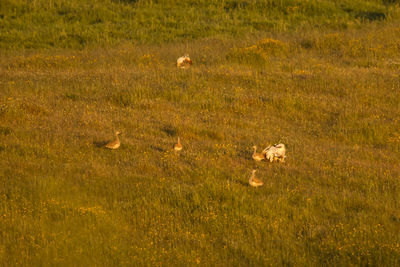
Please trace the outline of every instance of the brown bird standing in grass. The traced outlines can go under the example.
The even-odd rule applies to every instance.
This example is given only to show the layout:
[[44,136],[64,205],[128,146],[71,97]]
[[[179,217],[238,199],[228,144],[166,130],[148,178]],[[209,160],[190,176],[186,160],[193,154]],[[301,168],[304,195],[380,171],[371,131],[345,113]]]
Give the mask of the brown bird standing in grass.
[[181,151],[183,147],[180,141],[180,137],[179,136],[176,144],[174,144],[173,148],[175,152],[180,151]]
[[115,140],[109,142],[103,147],[110,149],[116,149],[120,147],[120,141],[118,136],[123,133],[119,132],[121,131],[116,131],[115,134]]
[[261,161],[266,159],[265,156],[266,155],[262,153],[258,153],[256,152],[257,150],[257,146],[254,146],[252,147],[254,150],[252,157],[255,161]]
[[249,182],[250,186],[255,187],[263,186],[264,183],[262,181],[255,177],[255,174],[256,170],[252,170],[252,174],[249,180]]

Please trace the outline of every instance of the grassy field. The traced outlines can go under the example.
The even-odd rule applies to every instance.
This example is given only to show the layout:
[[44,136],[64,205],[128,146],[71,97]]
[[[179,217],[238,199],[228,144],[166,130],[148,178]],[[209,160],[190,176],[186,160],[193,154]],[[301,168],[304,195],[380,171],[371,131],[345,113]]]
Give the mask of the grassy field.
[[114,46],[123,41],[131,41],[141,43],[174,43],[178,40],[185,41],[208,37],[219,38],[239,38],[245,34],[253,35],[262,32],[278,32],[282,33],[294,30],[316,29],[344,29],[361,27],[366,22],[386,19],[390,21],[400,18],[399,6],[393,4],[397,0],[249,0],[112,0],[48,0],[2,0],[0,7],[0,48],[52,48],[56,47],[69,48],[79,48],[103,46]]
[[[39,1],[5,0],[0,5],[0,111],[0,266],[299,266],[400,266],[400,6],[390,1],[114,1]],[[262,148],[279,141],[287,144],[287,160],[283,164],[252,161],[252,145]],[[122,130],[121,147],[113,152],[96,145],[112,138],[115,130]],[[187,51],[195,64],[187,70],[176,69],[176,59]],[[265,183],[260,189],[247,186],[252,168]],[[180,154],[170,150],[179,135],[185,148]],[[189,16],[180,15],[186,9]]]

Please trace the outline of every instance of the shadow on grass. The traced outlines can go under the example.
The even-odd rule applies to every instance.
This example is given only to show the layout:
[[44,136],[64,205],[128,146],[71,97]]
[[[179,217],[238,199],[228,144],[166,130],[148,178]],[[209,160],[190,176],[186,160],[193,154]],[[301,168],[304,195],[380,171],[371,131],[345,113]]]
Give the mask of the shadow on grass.
[[374,21],[384,20],[386,18],[386,14],[384,12],[374,11],[357,11],[352,8],[344,8],[343,10],[348,13],[351,14],[353,14],[355,18],[363,20]]
[[[151,145],[150,148],[153,150],[160,152],[167,152],[169,150],[164,148],[162,148],[158,146]],[[171,149],[168,149],[170,150],[172,150],[172,146],[171,145]]]
[[177,128],[176,130],[173,126],[169,125],[166,125],[162,127],[161,130],[167,134],[169,136],[176,136],[177,134]]
[[356,15],[356,18],[364,20],[373,21],[379,20],[383,20],[387,17],[386,16],[383,12],[361,12]]
[[242,186],[249,187],[249,184],[247,180],[245,181],[241,180],[237,180],[234,182]]
[[105,141],[93,141],[93,145],[99,148],[102,148],[109,142]]

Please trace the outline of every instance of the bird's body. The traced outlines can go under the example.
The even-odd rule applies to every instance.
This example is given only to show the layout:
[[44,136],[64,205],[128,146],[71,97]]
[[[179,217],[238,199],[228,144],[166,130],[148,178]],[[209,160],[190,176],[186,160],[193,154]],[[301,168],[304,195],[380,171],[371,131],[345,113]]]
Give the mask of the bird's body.
[[254,170],[253,169],[252,174],[249,180],[249,185],[253,187],[257,187],[262,186],[265,184],[262,181],[255,177],[255,174],[256,170]]
[[261,161],[266,159],[264,154],[262,153],[257,153],[257,146],[253,146],[254,151],[252,155],[252,158],[256,161]]
[[188,68],[192,65],[192,61],[189,56],[190,55],[186,54],[183,56],[178,58],[177,61],[177,67],[180,68]]
[[275,144],[274,146],[270,146],[264,149],[263,152],[265,155],[266,159],[270,161],[271,162],[277,161],[282,162],[284,162],[286,157],[285,155],[286,151],[285,145],[281,143],[279,144]]
[[180,140],[179,136],[176,145],[175,143],[173,147],[174,151],[180,151],[184,148],[183,147],[180,141]]
[[120,147],[120,141],[118,136],[122,133],[119,131],[118,130],[115,134],[115,140],[109,142],[103,147],[110,149],[116,149]]

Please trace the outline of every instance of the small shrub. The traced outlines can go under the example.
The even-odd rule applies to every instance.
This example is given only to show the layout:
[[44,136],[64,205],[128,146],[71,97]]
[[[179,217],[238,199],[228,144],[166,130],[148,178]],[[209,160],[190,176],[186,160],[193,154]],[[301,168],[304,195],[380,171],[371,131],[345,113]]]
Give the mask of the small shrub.
[[136,104],[136,100],[135,96],[128,92],[121,91],[113,94],[111,98],[113,103],[117,105],[118,106],[124,107],[133,106],[135,102]]
[[273,39],[267,38],[259,41],[255,44],[247,47],[239,48],[234,48],[227,56],[228,60],[237,61],[237,62],[252,65],[264,65],[269,62],[271,57],[284,56],[288,51],[288,45],[281,41]]
[[73,93],[66,93],[65,96],[66,98],[71,100],[73,101],[77,101],[81,99],[82,98],[78,95]]
[[13,132],[12,128],[0,126],[0,135],[4,135],[5,136],[9,135]]

